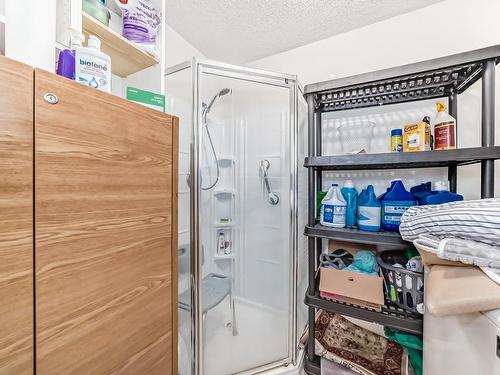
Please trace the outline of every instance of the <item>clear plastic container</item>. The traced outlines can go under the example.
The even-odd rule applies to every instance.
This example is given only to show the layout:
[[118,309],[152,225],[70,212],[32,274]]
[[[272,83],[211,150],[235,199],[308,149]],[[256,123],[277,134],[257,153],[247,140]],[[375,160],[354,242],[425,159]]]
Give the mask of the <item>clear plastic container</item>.
[[339,133],[343,154],[350,154],[369,153],[371,144],[373,138],[375,123],[370,121],[358,120],[360,121],[344,122],[337,127]]

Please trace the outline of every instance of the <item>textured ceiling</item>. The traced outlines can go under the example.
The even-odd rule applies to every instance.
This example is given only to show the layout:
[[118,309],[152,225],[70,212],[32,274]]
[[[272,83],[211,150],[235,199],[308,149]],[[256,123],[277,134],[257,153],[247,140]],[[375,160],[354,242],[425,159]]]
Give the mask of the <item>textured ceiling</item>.
[[[231,63],[244,63],[291,49],[341,33],[405,13],[443,0],[166,0],[167,23],[207,57]],[[420,25],[407,25],[411,27],[427,27],[424,19]]]

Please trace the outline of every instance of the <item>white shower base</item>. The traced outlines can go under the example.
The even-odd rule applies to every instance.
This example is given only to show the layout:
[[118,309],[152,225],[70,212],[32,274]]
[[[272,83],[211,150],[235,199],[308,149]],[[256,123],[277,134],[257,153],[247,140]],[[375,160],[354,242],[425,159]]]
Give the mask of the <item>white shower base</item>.
[[[288,338],[282,336],[288,334],[288,315],[284,312],[280,312],[247,303],[235,298],[236,319],[238,334],[233,337],[231,325],[231,312],[228,298],[216,307],[208,312],[205,318],[204,369],[204,375],[225,375],[236,374],[246,369],[254,368],[258,365],[275,362],[286,356],[285,349]],[[264,373],[271,375],[298,375],[301,366],[280,367]],[[181,331],[181,340],[189,340],[189,317],[185,311],[180,311]],[[179,369],[180,375],[190,375],[189,356],[180,354],[181,362]]]

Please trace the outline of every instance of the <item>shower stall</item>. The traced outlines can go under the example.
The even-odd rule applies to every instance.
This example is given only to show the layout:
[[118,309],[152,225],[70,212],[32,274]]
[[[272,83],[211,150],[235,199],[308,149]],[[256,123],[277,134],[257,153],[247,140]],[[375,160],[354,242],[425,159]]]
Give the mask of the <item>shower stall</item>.
[[288,369],[297,363],[299,356],[299,340],[306,326],[307,312],[302,300],[306,287],[307,242],[301,232],[306,220],[304,207],[299,211],[298,205],[307,202],[307,174],[302,165],[307,148],[307,108],[296,77],[210,61],[195,59],[168,69],[166,73],[167,111],[180,117],[179,176],[179,374],[214,375],[261,372],[273,369]]

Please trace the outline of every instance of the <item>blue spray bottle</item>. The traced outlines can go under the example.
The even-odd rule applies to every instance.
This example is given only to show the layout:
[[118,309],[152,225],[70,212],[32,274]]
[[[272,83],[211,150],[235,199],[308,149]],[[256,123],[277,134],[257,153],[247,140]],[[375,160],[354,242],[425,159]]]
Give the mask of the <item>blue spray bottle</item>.
[[351,228],[356,226],[357,206],[358,194],[355,188],[352,180],[346,180],[342,189],[341,188],[341,192],[345,200],[347,205],[346,210],[346,226]]

